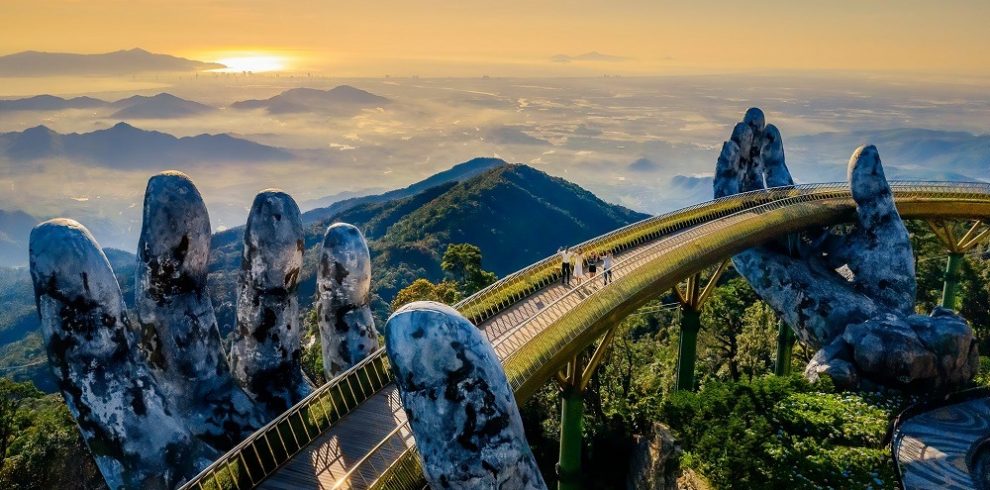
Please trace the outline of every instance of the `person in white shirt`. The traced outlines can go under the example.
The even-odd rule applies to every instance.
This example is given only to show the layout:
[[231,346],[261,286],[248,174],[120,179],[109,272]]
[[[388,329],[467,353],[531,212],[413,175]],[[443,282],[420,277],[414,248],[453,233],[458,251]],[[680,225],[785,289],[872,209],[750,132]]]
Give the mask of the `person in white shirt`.
[[571,253],[568,248],[562,247],[557,250],[561,258],[561,284],[566,285],[570,285],[571,275]]
[[572,262],[573,266],[573,270],[572,274],[577,280],[577,284],[580,285],[584,278],[584,257],[579,248],[573,255],[573,259]]
[[609,284],[612,280],[613,274],[612,270],[614,259],[611,251],[607,251],[603,256],[602,263],[603,261],[603,271],[604,281],[605,285]]

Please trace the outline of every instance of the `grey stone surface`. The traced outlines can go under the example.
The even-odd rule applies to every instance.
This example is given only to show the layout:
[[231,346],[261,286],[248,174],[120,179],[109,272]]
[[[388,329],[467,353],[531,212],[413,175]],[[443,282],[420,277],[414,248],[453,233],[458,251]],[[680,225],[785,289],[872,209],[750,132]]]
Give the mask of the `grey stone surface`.
[[542,489],[546,487],[525,437],[521,418],[510,387],[495,352],[475,326],[450,307],[435,302],[413,302],[396,311],[385,326],[386,346],[403,404],[421,456],[425,475],[432,488],[479,488]]
[[245,227],[242,265],[238,282],[239,292],[237,306],[237,334],[231,347],[230,358],[231,371],[243,389],[265,410],[267,418],[271,419],[284,412],[311,392],[312,388],[303,378],[301,366],[301,330],[297,290],[299,275],[302,266],[304,245],[302,223],[298,206],[288,194],[278,190],[266,190],[256,196]]
[[186,427],[185,421],[171,406],[168,392],[150,372],[135,345],[135,336],[128,319],[120,289],[109,263],[90,233],[75,221],[60,219],[43,223],[32,231],[30,239],[30,266],[50,366],[66,403],[110,488],[173,488],[218,457],[219,453],[196,439]]
[[222,346],[212,304],[206,287],[208,258],[211,233],[208,214],[199,191],[188,177],[178,172],[165,172],[151,178],[148,183],[144,203],[144,219],[139,241],[135,298],[142,348],[157,376],[178,410],[187,419],[187,428],[199,438],[222,450],[228,449],[245,438],[265,422],[262,412],[237,384],[230,371]]
[[337,223],[329,226],[325,233],[318,268],[317,285],[318,289],[317,308],[325,375],[330,379],[354,365],[379,348],[379,343],[370,306],[371,276],[371,260],[367,244],[360,230],[349,224]]
[[[849,184],[856,206],[856,222],[850,227],[832,230],[815,228],[744,251],[733,258],[733,264],[759,294],[796,333],[800,340],[818,351],[804,372],[812,380],[827,373],[837,384],[848,387],[881,386],[912,390],[952,389],[971,380],[979,364],[973,332],[965,320],[945,310],[937,310],[929,317],[913,314],[916,291],[915,266],[909,236],[895,206],[891,189],[885,178],[879,153],[873,145],[857,148],[849,162]],[[765,115],[756,108],[748,110],[743,121],[735,126],[716,163],[714,194],[716,198],[763,188],[794,185],[786,165],[781,134],[773,125],[765,125]]]
[[626,490],[676,490],[678,473],[680,472],[679,463],[681,451],[673,434],[667,426],[658,422],[653,422],[648,435],[635,435],[626,481]]

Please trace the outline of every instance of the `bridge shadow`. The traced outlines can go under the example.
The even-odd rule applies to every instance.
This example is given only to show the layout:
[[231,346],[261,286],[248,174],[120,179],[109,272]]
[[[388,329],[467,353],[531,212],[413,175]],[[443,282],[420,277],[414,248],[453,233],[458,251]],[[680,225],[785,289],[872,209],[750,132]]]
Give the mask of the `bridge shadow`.
[[[367,489],[412,442],[412,435],[407,428],[387,438],[395,429],[407,421],[395,386],[390,384],[336,422],[332,428],[316,439],[260,485],[260,488],[284,490],[306,488],[333,489]],[[372,457],[366,457],[372,450],[377,448]]]

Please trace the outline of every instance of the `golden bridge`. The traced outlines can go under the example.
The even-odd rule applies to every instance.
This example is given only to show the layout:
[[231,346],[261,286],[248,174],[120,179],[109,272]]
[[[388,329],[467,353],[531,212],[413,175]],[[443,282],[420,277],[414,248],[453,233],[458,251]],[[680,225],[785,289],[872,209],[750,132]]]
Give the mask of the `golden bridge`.
[[[732,254],[809,227],[845,223],[855,220],[855,206],[847,183],[799,185],[738,194],[641,221],[587,241],[579,246],[590,254],[610,250],[615,254],[614,281],[604,286],[600,278],[575,288],[559,284],[560,257],[549,257],[512,274],[454,306],[480,329],[496,350],[519,403],[551,379],[561,384],[565,393],[578,394],[576,403],[620,322],[645,303],[676,290],[686,320],[694,319]],[[313,488],[376,488],[401,489],[425,487],[412,434],[406,420],[383,348],[323,386],[224,455],[182,488],[187,489],[251,488],[284,489]],[[959,266],[961,254],[990,234],[990,183],[896,182],[891,184],[901,217],[929,221],[950,254],[944,301],[952,299],[951,269]],[[903,484],[908,488],[966,486],[964,471],[953,472],[951,482],[934,480],[948,467],[966,466],[975,446],[990,434],[985,422],[979,435],[955,436],[945,443],[930,425],[907,420],[893,437],[893,450]],[[693,385],[695,322],[682,321],[685,329],[680,352],[678,382],[681,387]],[[561,472],[574,462],[564,460],[565,444],[574,447],[574,434],[562,431]],[[972,220],[962,234],[953,234],[948,222]],[[984,403],[986,421],[990,421],[990,403]],[[580,430],[576,442],[579,465]],[[564,398],[566,420],[569,398]]]

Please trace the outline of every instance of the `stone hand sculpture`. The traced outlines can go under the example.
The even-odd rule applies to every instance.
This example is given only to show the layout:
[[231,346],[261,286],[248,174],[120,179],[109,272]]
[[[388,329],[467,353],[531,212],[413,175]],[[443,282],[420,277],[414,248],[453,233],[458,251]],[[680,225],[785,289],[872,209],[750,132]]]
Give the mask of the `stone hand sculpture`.
[[31,272],[49,361],[61,391],[110,488],[173,488],[196,474],[210,462],[310,391],[298,367],[300,358],[298,304],[294,296],[302,257],[302,228],[298,207],[287,194],[267,190],[256,198],[245,232],[245,243],[234,345],[228,365],[207,288],[207,267],[211,235],[208,214],[198,190],[184,174],[167,171],[149,179],[144,204],[144,219],[139,244],[136,290],[136,322],[129,321],[120,290],[110,265],[97,243],[85,228],[71,220],[51,220],[34,228],[30,241]]
[[379,343],[370,306],[371,282],[371,261],[368,246],[360,230],[350,224],[338,223],[330,226],[325,233],[318,268],[317,284],[318,288],[317,311],[325,375],[328,380],[351,367],[379,348]]
[[403,405],[422,459],[424,472],[431,488],[489,488],[542,489],[546,487],[525,437],[521,418],[511,389],[493,348],[483,337],[477,328],[452,308],[438,303],[422,301],[408,304],[394,313],[385,326],[386,347]]
[[[937,308],[928,316],[913,314],[916,289],[914,261],[909,235],[895,207],[891,190],[886,180],[877,149],[873,145],[857,148],[849,162],[849,183],[856,206],[856,220],[849,231],[816,229],[747,250],[732,258],[734,266],[769,305],[794,330],[801,341],[818,351],[804,372],[812,380],[826,373],[840,386],[851,388],[881,386],[912,390],[946,389],[971,381],[978,367],[977,346],[971,329],[963,319],[947,309]],[[763,111],[753,107],[733,130],[730,140],[725,142],[715,168],[714,193],[716,198],[767,188],[794,185],[786,165],[780,132],[772,125],[766,125]]]

